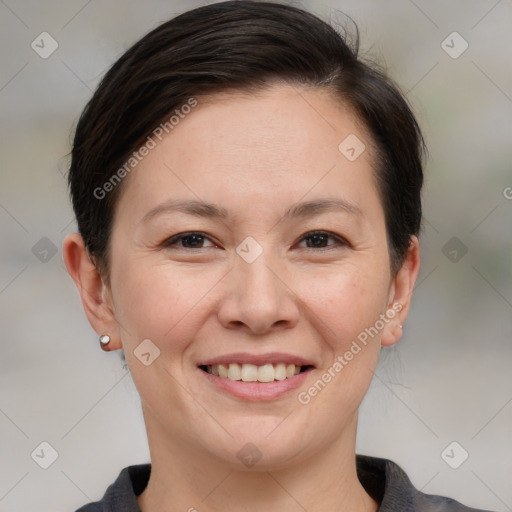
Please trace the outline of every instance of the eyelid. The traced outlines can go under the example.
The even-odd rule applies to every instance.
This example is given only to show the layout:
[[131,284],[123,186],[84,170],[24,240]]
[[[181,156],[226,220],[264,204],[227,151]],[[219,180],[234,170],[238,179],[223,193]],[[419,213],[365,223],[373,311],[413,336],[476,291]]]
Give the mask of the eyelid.
[[312,250],[316,252],[329,250],[340,246],[345,247],[351,247],[351,244],[342,236],[337,234],[330,231],[322,230],[312,230],[305,233],[301,237],[298,243],[299,243],[308,238],[315,235],[324,235],[333,239],[337,241],[338,245],[335,244],[330,246],[325,247],[313,248],[304,248],[308,250]]
[[[174,248],[187,251],[198,251],[202,249],[208,249],[208,247],[191,248],[181,247],[176,244],[180,242],[178,241],[193,235],[198,235],[210,241],[214,246],[218,248],[220,244],[216,243],[211,236],[204,232],[200,231],[190,231],[186,232],[182,232],[167,238],[160,244],[161,247],[166,248]],[[306,247],[301,249],[311,250],[315,252],[324,251],[339,247],[351,247],[351,244],[342,236],[332,232],[324,230],[311,230],[303,234],[295,245],[315,235],[323,235],[331,238],[337,241],[337,244],[328,245],[327,247]]]
[[190,231],[186,232],[182,232],[167,238],[160,244],[161,247],[166,248],[176,248],[180,250],[186,250],[197,251],[205,248],[201,247],[196,249],[194,249],[183,247],[179,247],[177,244],[180,240],[188,237],[194,235],[198,235],[203,237],[211,242],[214,246],[218,247],[219,245],[213,240],[211,236],[206,233],[199,231]]

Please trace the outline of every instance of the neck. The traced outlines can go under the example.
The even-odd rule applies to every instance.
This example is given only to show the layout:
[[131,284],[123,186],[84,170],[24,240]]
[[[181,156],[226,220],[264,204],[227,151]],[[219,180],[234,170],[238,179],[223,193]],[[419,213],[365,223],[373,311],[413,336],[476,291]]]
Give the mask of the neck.
[[366,492],[357,478],[355,459],[355,435],[358,417],[354,417],[342,436],[323,450],[293,466],[272,470],[258,470],[257,465],[250,469],[240,470],[207,456],[193,447],[171,441],[152,422],[147,421],[152,466],[150,479],[145,490],[137,499],[141,512],[156,512],[162,510],[180,510],[192,512],[229,512],[249,509],[256,512],[276,509],[285,512],[318,512],[328,510],[367,512],[377,510],[377,504]]

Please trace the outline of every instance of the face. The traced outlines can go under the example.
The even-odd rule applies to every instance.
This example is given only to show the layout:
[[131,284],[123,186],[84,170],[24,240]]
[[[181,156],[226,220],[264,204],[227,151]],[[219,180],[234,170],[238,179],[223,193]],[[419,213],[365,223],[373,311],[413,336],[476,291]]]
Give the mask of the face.
[[[357,409],[368,388],[378,357],[382,335],[400,323],[394,299],[395,285],[390,269],[384,214],[373,177],[371,142],[351,112],[324,91],[283,86],[273,86],[259,95],[225,94],[202,100],[138,165],[127,178],[116,208],[112,237],[110,298],[130,370],[141,397],[148,434],[173,447],[241,467],[245,455],[261,456],[259,468],[274,468],[294,464],[335,445],[355,431]],[[364,143],[367,149],[354,159],[361,147],[354,136]],[[350,147],[339,146],[350,135]]]

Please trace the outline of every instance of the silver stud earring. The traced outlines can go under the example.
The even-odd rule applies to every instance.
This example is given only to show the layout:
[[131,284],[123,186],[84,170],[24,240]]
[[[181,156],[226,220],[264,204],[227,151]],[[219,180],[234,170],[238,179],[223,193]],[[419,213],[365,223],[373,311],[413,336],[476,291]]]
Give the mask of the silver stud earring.
[[399,329],[403,329],[403,325],[398,326],[401,328]]
[[106,335],[101,335],[99,338],[100,343],[102,347],[102,348],[109,344],[111,340],[110,336]]

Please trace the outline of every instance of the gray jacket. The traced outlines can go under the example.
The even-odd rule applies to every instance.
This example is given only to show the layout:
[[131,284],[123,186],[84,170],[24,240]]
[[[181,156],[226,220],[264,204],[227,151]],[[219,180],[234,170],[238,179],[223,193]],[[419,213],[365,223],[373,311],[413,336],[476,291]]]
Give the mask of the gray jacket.
[[[395,463],[386,459],[357,455],[356,460],[358,478],[367,492],[379,505],[378,512],[490,512],[479,509],[469,508],[450,498],[425,494],[414,488],[404,471]],[[122,470],[116,481],[109,486],[101,500],[82,507],[75,512],[140,512],[136,498],[145,488],[148,482],[151,470],[151,464],[142,464],[127,467]]]

